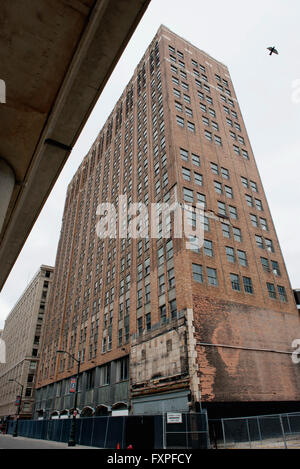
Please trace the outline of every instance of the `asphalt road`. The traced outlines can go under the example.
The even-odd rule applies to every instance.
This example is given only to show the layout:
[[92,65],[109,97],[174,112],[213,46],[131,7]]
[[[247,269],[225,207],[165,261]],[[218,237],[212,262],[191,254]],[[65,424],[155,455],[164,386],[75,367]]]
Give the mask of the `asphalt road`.
[[66,443],[62,443],[53,441],[33,439],[29,438],[19,437],[13,437],[10,435],[4,435],[0,434],[0,450],[3,449],[56,449],[100,449],[96,448],[76,445],[75,447],[69,447]]

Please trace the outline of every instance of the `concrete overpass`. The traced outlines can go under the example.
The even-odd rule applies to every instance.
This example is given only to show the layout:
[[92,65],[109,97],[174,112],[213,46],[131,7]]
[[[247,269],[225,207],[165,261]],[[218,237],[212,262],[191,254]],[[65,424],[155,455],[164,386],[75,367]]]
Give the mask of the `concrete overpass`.
[[0,7],[0,286],[1,290],[47,198],[95,104],[123,51],[151,0],[3,0]]

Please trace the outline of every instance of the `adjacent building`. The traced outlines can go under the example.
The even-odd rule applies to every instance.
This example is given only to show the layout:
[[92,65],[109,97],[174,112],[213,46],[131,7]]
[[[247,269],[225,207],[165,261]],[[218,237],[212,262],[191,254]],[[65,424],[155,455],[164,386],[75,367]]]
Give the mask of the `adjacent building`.
[[52,282],[53,272],[53,267],[42,265],[6,319],[2,337],[5,343],[6,353],[6,363],[0,365],[0,418],[7,417],[14,417],[17,411],[16,402],[16,396],[22,394],[22,400],[20,410],[20,418],[31,418],[33,409],[34,397],[34,389],[38,360],[39,347],[42,330],[45,311],[47,305]]
[[[125,413],[146,414],[168,411],[194,411],[205,406],[211,416],[242,415],[299,408],[300,388],[300,370],[291,361],[291,344],[300,327],[299,315],[265,194],[228,68],[165,27],[161,26],[104,126],[70,183],[67,192],[51,296],[47,311],[36,388],[35,417],[68,416],[73,406],[73,395],[70,391],[70,380],[76,373],[77,365],[71,355],[80,361],[79,395],[78,406],[81,416]],[[175,234],[180,211],[186,229],[193,230],[201,220],[204,234],[190,233],[186,237]],[[149,212],[153,204],[168,204],[171,213]],[[112,204],[118,217],[113,219],[105,212],[103,202]],[[157,231],[154,236],[145,222],[151,220]],[[126,235],[136,229],[140,237]],[[196,211],[198,203],[204,208],[204,213]],[[166,226],[171,229],[169,236],[164,235]],[[104,230],[111,232],[111,237],[104,237]]]

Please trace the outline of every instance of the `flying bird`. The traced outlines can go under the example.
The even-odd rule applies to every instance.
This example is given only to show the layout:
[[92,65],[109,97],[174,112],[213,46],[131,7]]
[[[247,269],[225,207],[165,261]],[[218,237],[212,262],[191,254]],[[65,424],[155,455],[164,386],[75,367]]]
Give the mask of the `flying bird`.
[[270,54],[268,55],[272,55],[274,53],[278,55],[278,52],[275,47],[269,47],[266,49],[270,51]]

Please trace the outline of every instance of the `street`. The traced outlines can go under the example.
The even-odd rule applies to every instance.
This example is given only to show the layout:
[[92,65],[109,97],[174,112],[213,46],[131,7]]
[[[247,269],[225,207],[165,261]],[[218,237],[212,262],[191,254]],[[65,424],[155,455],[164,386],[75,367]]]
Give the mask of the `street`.
[[66,443],[62,443],[53,441],[33,439],[29,438],[19,437],[13,437],[10,435],[0,435],[0,450],[3,449],[56,449],[100,449],[98,448],[77,445],[74,447],[69,447]]

